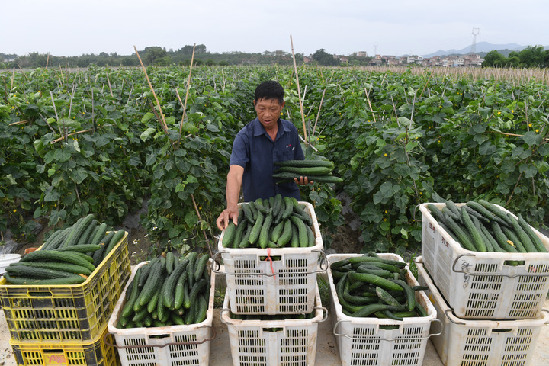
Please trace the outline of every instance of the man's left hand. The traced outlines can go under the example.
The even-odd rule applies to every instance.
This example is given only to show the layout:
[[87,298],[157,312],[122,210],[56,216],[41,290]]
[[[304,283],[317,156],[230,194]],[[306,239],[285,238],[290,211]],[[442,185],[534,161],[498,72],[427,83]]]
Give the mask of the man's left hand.
[[304,185],[311,184],[315,183],[311,180],[310,182],[306,176],[300,176],[298,180],[298,178],[294,178],[294,182],[299,185]]

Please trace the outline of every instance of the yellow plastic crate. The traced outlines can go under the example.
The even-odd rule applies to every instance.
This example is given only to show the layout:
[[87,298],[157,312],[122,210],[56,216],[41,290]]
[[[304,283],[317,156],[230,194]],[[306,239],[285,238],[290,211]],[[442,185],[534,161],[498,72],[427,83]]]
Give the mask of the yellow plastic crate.
[[11,335],[12,340],[18,342],[49,342],[54,341],[59,344],[76,341],[83,342],[89,342],[98,337],[106,326],[116,303],[130,275],[130,262],[127,244],[127,231],[124,236],[91,275],[82,284],[66,285],[8,285],[3,277],[0,281],[0,295],[5,316]]
[[42,343],[9,341],[14,353],[15,359],[18,365],[43,365],[47,366],[76,365],[99,365],[104,366],[119,365],[119,363],[113,341],[113,336],[109,334],[105,325],[100,335],[94,342],[73,342],[60,344],[54,342]]

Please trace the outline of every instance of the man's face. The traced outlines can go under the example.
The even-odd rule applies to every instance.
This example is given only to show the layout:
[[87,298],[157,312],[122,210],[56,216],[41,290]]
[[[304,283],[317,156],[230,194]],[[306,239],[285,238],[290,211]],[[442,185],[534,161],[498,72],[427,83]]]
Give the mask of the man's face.
[[257,117],[266,130],[270,130],[276,127],[279,116],[280,117],[284,102],[281,105],[277,99],[273,98],[274,99],[260,99],[254,102]]

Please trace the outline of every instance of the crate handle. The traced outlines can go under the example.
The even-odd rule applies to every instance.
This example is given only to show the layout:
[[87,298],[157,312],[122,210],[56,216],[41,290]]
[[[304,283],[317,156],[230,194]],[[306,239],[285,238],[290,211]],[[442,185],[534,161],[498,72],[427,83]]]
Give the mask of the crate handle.
[[212,336],[210,338],[206,338],[201,341],[177,342],[172,342],[160,345],[131,345],[121,346],[113,344],[109,341],[107,337],[110,333],[105,333],[103,337],[104,343],[112,347],[124,349],[147,348],[154,347],[159,348],[163,348],[167,346],[178,345],[195,345],[202,344],[206,342],[210,341],[216,338],[217,334],[214,326],[209,326],[212,332]]
[[[333,332],[334,336],[342,336],[347,338],[351,340],[361,340],[370,338],[371,336],[365,335],[367,336],[363,336],[353,337],[346,334],[337,333],[336,330],[338,325],[343,322],[350,322],[350,320],[338,320],[334,325]],[[427,335],[429,336],[408,337],[405,338],[407,339],[428,339],[432,334]],[[378,337],[380,338],[375,338],[377,339],[385,341],[395,341],[399,339],[400,338],[393,338],[391,339]],[[433,334],[436,335],[438,334]]]
[[[549,309],[542,308],[541,311],[545,312],[549,314]],[[549,319],[548,321],[543,324],[549,324]]]
[[217,274],[223,273],[220,271],[221,265],[218,260],[218,258],[221,253],[222,252],[218,252],[220,251],[216,252],[212,258],[213,263],[217,264],[216,265],[215,269],[213,265],[212,266],[212,271]]
[[27,293],[29,297],[53,297],[53,293],[50,291],[28,291]]
[[[324,273],[327,271],[328,267],[328,262],[326,254],[324,251],[324,250],[321,249],[317,250],[315,249],[311,251],[314,252],[319,252],[321,256],[320,263],[319,261],[318,267],[321,269],[315,272],[319,273]],[[323,269],[323,264],[325,264],[325,266]]]
[[[473,256],[473,254],[461,254],[456,257],[452,266],[452,271],[456,273],[462,273],[466,275],[495,275],[510,278],[514,278],[522,276],[536,277],[540,277],[547,276],[547,273],[537,273],[539,274],[531,273],[511,275],[489,272],[467,272],[464,270],[456,270],[455,267],[457,263],[457,262],[461,257],[468,256]],[[468,267],[468,263],[466,265],[461,267]]]
[[322,310],[323,312],[323,318],[320,320],[315,323],[322,323],[327,320],[328,316],[328,311],[326,307],[322,306],[316,306],[312,309],[318,310]]

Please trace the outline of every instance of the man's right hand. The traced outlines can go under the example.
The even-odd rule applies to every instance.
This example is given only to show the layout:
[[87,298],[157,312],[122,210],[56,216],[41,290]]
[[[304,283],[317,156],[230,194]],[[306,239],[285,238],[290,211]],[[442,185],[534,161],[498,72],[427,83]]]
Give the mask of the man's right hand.
[[235,207],[229,207],[222,211],[217,220],[217,226],[220,230],[224,230],[228,225],[231,219],[236,226],[238,222],[239,210],[238,206],[233,206]]

